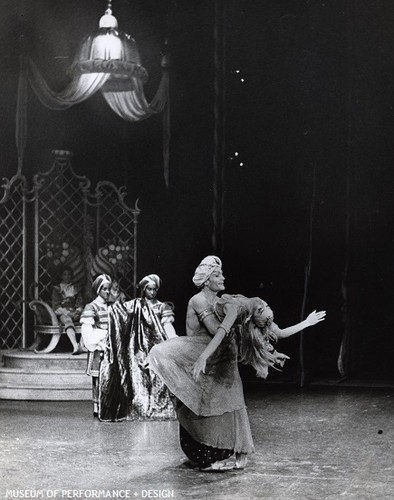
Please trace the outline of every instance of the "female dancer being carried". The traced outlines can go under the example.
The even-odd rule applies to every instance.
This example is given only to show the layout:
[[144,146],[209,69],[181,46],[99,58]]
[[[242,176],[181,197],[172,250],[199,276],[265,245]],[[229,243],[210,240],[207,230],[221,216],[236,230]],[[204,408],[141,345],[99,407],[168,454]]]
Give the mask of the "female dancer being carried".
[[271,343],[273,339],[290,336],[324,319],[325,312],[312,312],[304,322],[282,330],[273,321],[272,311],[265,302],[258,298],[249,299],[240,295],[225,295],[219,300],[218,293],[224,290],[224,278],[220,259],[215,256],[208,256],[198,265],[193,278],[194,283],[201,291],[191,298],[188,305],[186,323],[186,336],[173,339],[153,347],[148,358],[150,369],[160,376],[177,400],[176,412],[180,425],[180,440],[182,449],[190,460],[198,465],[202,471],[223,471],[245,468],[248,454],[254,452],[254,447],[238,367],[238,360],[254,366],[259,377],[266,377],[269,367],[281,366],[288,357],[275,351]]

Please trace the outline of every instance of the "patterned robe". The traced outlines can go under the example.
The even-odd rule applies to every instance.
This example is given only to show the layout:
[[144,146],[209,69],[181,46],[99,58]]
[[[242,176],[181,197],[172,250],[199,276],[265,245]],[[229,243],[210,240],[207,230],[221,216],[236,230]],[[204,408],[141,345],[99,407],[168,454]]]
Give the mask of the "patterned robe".
[[175,419],[175,412],[170,397],[170,393],[159,377],[150,372],[146,366],[146,360],[151,348],[167,339],[163,326],[163,321],[167,321],[170,314],[174,316],[166,304],[160,302],[154,309],[144,298],[131,300],[124,304],[117,302],[109,307],[109,339],[108,346],[100,366],[100,420],[107,421],[136,420],[156,420]]

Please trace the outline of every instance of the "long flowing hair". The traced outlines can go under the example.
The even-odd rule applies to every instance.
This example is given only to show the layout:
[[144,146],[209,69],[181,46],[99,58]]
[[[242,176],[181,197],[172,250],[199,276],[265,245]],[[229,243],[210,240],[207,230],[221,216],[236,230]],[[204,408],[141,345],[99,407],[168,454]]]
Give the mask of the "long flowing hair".
[[244,364],[252,366],[255,369],[257,377],[263,378],[267,378],[269,367],[278,370],[278,354],[275,350],[271,342],[277,342],[276,336],[271,332],[270,327],[272,319],[268,318],[263,325],[256,325],[256,318],[252,315],[242,324],[237,336],[237,340],[239,353],[239,361]]
[[[283,366],[285,358],[282,354],[276,351],[273,344],[277,342],[277,338],[271,329],[273,318],[272,313],[267,315],[267,304],[261,299],[257,297],[252,298],[248,298],[241,295],[224,295],[219,300],[217,306],[223,305],[226,301],[238,305],[238,316],[235,324],[232,329],[235,334],[238,347],[239,361],[243,364],[251,366],[255,369],[257,377],[266,378],[270,367],[279,371]],[[223,320],[223,312],[217,307],[216,312],[219,318]]]

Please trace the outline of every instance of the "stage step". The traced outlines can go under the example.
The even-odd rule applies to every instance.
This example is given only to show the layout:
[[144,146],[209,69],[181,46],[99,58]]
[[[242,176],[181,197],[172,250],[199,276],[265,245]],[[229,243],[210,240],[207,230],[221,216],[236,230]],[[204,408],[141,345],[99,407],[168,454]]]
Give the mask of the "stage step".
[[0,399],[25,400],[91,400],[91,378],[86,375],[86,353],[74,356],[70,353],[55,353],[43,354],[26,351],[11,350],[13,351],[3,351],[0,368]]
[[2,361],[5,368],[10,368],[23,369],[31,371],[52,370],[61,370],[66,371],[73,370],[85,372],[87,355],[88,354],[84,353],[77,355],[71,355],[71,353],[54,353],[44,354],[36,353],[33,351],[23,351],[13,350],[11,351],[3,351]]

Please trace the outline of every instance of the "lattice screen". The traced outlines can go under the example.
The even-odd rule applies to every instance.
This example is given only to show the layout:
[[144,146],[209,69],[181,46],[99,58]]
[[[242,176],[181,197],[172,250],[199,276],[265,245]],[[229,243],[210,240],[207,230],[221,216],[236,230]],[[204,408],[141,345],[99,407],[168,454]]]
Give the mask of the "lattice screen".
[[[132,209],[125,204],[124,200],[126,193],[124,189],[116,189],[112,183],[103,181],[98,184],[94,196],[92,205],[95,210],[96,244],[96,256],[94,264],[106,256],[107,264],[107,272],[111,275],[119,279],[121,287],[129,297],[135,296],[136,286],[136,247],[137,228],[136,223],[139,212],[138,208]],[[93,272],[96,270],[93,264]],[[99,266],[97,272],[101,269]]]
[[86,242],[84,236],[87,203],[86,198],[90,183],[87,178],[76,175],[70,163],[71,154],[67,152],[56,152],[55,161],[51,169],[46,173],[39,173],[34,178],[34,187],[37,193],[35,210],[36,222],[36,251],[35,280],[37,284],[36,298],[49,301],[53,284],[58,278],[62,268],[67,265],[73,268],[75,282],[85,288],[87,275],[84,259]]
[[26,200],[25,199],[26,179],[19,175],[4,183],[5,192],[3,198],[0,202],[0,268],[1,272],[0,279],[1,292],[0,317],[1,349],[9,348],[25,347],[22,342],[23,336],[25,312],[25,240],[24,221]]
[[[130,298],[135,296],[136,290],[137,219],[140,211],[137,207],[131,209],[125,202],[125,188],[119,188],[107,181],[100,182],[94,192],[90,192],[90,180],[76,174],[71,165],[72,153],[65,151],[54,151],[55,158],[52,168],[47,172],[34,175],[32,191],[27,193],[25,177],[19,175],[4,184],[5,193],[0,202],[1,229],[0,233],[1,271],[0,282],[2,293],[0,315],[1,348],[26,347],[26,312],[30,313],[25,304],[30,298],[26,290],[34,290],[34,297],[50,302],[52,286],[57,280],[64,266],[70,266],[74,272],[74,281],[84,288],[86,301],[90,299],[90,285],[94,275],[105,272],[118,279],[123,289]],[[34,263],[34,269],[32,273],[26,262]],[[27,238],[26,233],[30,228],[33,238]]]

